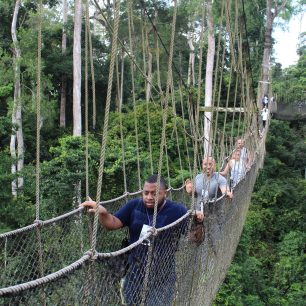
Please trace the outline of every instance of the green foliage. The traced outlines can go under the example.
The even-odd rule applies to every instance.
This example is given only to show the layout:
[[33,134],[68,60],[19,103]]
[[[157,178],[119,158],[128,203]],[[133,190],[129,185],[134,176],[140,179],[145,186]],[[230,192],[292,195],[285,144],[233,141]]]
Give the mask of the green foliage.
[[0,116],[0,133],[2,137],[2,140],[5,140],[6,136],[7,138],[9,134],[10,135],[12,128],[12,124],[10,119],[9,118]]
[[21,196],[15,199],[11,197],[10,191],[11,189],[11,183],[14,178],[10,172],[11,168],[11,158],[7,149],[2,151],[0,147],[0,196],[1,200],[0,205],[0,232],[13,229],[22,227],[29,224],[33,223],[35,216],[35,208],[29,196]]
[[[74,208],[76,204],[75,201],[77,184],[80,180],[84,185],[85,171],[85,146],[84,139],[80,137],[70,136],[66,136],[59,139],[59,145],[50,148],[50,153],[52,157],[50,161],[44,161],[41,165],[41,191],[42,201],[41,203],[42,219],[45,219],[51,216],[57,216]],[[97,164],[99,153],[99,144],[95,141],[91,139],[88,146],[89,154],[89,166],[90,180],[94,187],[96,182],[94,175],[96,174]]]
[[232,306],[236,305],[239,306],[243,306],[243,302],[241,298],[241,293],[242,295],[243,288],[241,283],[242,279],[241,271],[242,267],[234,263],[231,266],[230,270],[228,271],[228,275],[224,282],[222,286],[222,288],[219,292],[214,302],[214,305],[223,305]]
[[277,96],[277,101],[284,103],[292,103],[301,101],[305,103],[306,72],[305,74],[306,60],[306,53],[304,48],[300,47],[299,50],[300,56],[297,64],[289,67],[281,71],[278,66],[273,69],[273,86],[272,86],[274,94]]
[[[153,172],[158,171],[162,130],[162,110],[159,104],[139,102],[136,107],[136,112],[127,109],[121,114],[115,112],[110,114],[111,118],[105,155],[101,201],[121,195],[125,191],[123,171],[124,165],[127,179],[127,189],[132,192],[140,189],[137,170],[139,165],[141,183]],[[85,195],[85,141],[83,137],[64,136],[59,138],[57,132],[48,131],[49,141],[44,137],[46,128],[42,130],[41,149],[40,218],[45,219],[65,213],[75,207],[77,186],[81,182],[82,199]],[[184,137],[183,120],[179,117],[174,117],[170,108],[169,110],[166,129],[167,147],[167,156],[165,155],[162,164],[162,175],[168,178],[168,170],[172,175],[172,187],[180,186],[188,174],[188,154],[183,152],[186,147]],[[28,205],[33,208],[36,201],[35,190],[35,161],[32,157],[35,153],[35,133],[33,126],[25,124],[24,129],[26,136],[26,141],[29,145],[25,158],[26,164],[22,173],[24,180],[24,197],[18,200],[25,203],[25,210]],[[88,151],[89,157],[88,161],[89,167],[89,192],[91,197],[95,199],[100,157],[100,140],[96,140],[92,134],[89,138]],[[10,159],[8,151],[6,157],[0,163],[5,169],[1,178],[6,182],[1,186],[4,192],[10,189],[11,178],[10,171]],[[11,227],[17,227],[22,223],[17,217],[14,221],[13,216],[8,221]],[[148,149],[150,145],[148,134],[149,127],[148,122],[150,123],[152,157]],[[138,131],[138,157],[135,127],[135,120],[137,121]],[[34,218],[34,214],[31,218],[26,217],[24,221],[30,223]],[[181,157],[177,155],[178,145],[181,149]],[[121,137],[120,125],[126,138]],[[25,215],[30,215],[30,210],[26,209]],[[6,192],[6,197],[10,200],[10,195]]]
[[11,93],[11,92],[13,88],[13,84],[11,83],[7,84],[9,85],[4,85],[0,87],[0,98],[6,96]]
[[12,64],[13,62],[11,56],[0,46],[0,72],[1,70],[0,79],[0,116],[4,116],[7,114],[8,104],[12,98],[13,94],[13,73]]
[[[112,118],[108,136],[107,151],[106,149],[105,173],[109,184],[102,190],[108,195],[120,195],[124,191],[122,171],[123,162],[126,170],[128,190],[139,190],[136,171],[138,170],[137,145],[135,130],[135,119],[138,127],[138,151],[140,163],[140,174],[143,181],[151,172],[151,157],[152,161],[153,172],[157,172],[158,168],[162,129],[162,111],[160,106],[154,103],[147,104],[143,102],[137,104],[135,113],[129,109],[125,109],[123,114],[114,113],[110,114]],[[183,126],[182,119],[178,117],[174,118],[169,110],[166,132],[168,161],[164,157],[162,169],[162,175],[167,176],[167,164],[171,174],[173,186],[180,186],[184,177],[184,171],[180,169],[179,156],[177,156],[177,148],[178,144],[184,151],[185,145],[183,135]],[[182,168],[187,170],[188,156],[182,151],[181,156]],[[122,124],[123,135],[127,135],[123,138],[124,155],[121,141],[120,120]],[[148,149],[150,145],[148,133],[150,129],[152,155],[150,158],[150,153]],[[177,131],[178,137],[175,136]]]
[[291,286],[291,284],[295,284],[303,281],[303,276],[305,265],[304,243],[305,243],[306,234],[302,232],[298,231],[291,231],[284,236],[283,240],[279,243],[278,248],[279,259],[275,266],[275,270],[274,277],[273,281],[276,286],[283,290]]

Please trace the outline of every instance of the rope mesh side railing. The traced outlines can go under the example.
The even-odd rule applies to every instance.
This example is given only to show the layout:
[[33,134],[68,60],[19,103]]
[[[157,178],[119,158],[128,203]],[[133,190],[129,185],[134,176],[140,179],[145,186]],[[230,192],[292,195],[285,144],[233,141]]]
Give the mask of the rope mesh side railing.
[[[35,279],[39,277],[38,269],[37,254],[39,248],[36,237],[36,229],[40,227],[40,238],[43,248],[43,258],[46,263],[44,267],[44,275],[60,269],[74,261],[82,255],[85,251],[89,249],[89,225],[92,221],[90,217],[87,213],[80,215],[81,208],[74,211],[47,221],[41,221],[25,228],[6,233],[0,235],[0,265],[1,269],[0,282],[0,287],[5,287],[10,285],[17,284]],[[107,231],[99,226],[99,232],[98,243],[100,251],[113,251],[121,248],[120,238],[126,237],[126,230],[123,229],[118,232],[113,232]],[[101,202],[106,206],[110,212],[114,212],[120,208],[125,198],[131,199],[139,196],[139,192],[132,193],[111,201]],[[81,241],[86,242],[82,247]]]
[[[41,272],[38,271],[38,261],[40,257],[36,254],[42,249],[43,274],[51,273],[60,269],[79,258],[84,252],[84,248],[88,250],[88,245],[83,247],[81,245],[80,232],[84,234],[83,241],[88,241],[87,226],[90,218],[85,214],[81,224],[78,212],[66,218],[59,219],[55,222],[49,222],[45,224],[41,222],[34,227],[27,231],[19,232],[8,237],[4,235],[0,238],[0,247],[1,253],[0,264],[1,268],[0,287],[8,286],[13,284],[17,284],[35,279],[41,276]],[[40,238],[41,248],[36,237],[38,228],[40,232]]]
[[0,305],[41,305],[41,296],[44,295],[47,305],[53,304],[60,304],[62,303],[67,304],[63,301],[75,301],[79,298],[79,294],[76,294],[82,286],[83,281],[82,277],[84,274],[84,269],[79,268],[86,266],[91,254],[86,254],[70,265],[56,272],[35,280],[22,284],[0,289]]
[[[139,304],[141,288],[145,272],[148,244],[152,242],[154,250],[149,270],[148,285],[150,289],[146,292],[145,301],[146,305],[161,305],[170,300],[177,305],[210,305],[231,261],[239,240],[248,208],[261,157],[259,152],[256,157],[256,161],[246,176],[234,189],[234,197],[232,201],[223,198],[216,202],[212,202],[205,206],[205,241],[199,245],[191,241],[187,230],[188,214],[183,217],[175,224],[157,230],[156,235],[147,237],[122,250],[111,253],[99,253],[94,260],[95,277],[98,281],[91,287],[88,301],[90,305],[122,305],[122,299],[135,305]],[[15,303],[30,305],[39,304],[40,295],[44,294],[47,305],[62,304],[80,305],[84,299],[86,270],[89,263],[89,255],[80,256],[80,259],[68,265],[64,269],[27,284],[0,289],[0,305],[11,305]],[[181,190],[173,190],[178,198],[185,193]]]

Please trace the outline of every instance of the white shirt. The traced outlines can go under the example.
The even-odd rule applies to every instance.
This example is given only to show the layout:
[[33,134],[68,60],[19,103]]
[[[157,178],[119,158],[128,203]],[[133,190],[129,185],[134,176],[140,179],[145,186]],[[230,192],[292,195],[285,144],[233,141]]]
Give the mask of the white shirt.
[[239,162],[233,159],[229,162],[231,163],[231,179],[233,180],[234,186],[244,177],[246,173],[246,169],[244,161],[240,159]]
[[268,97],[265,97],[264,99],[264,103],[267,104],[268,104],[268,100],[269,102]]
[[245,164],[248,160],[248,151],[244,146],[240,151],[240,158]]
[[265,122],[268,118],[268,114],[269,114],[268,110],[263,110],[261,114],[263,122],[264,120]]

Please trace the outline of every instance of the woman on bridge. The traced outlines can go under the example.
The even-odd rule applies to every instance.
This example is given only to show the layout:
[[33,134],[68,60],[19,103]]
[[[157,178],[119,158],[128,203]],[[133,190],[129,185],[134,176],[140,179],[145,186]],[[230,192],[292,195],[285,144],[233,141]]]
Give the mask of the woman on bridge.
[[229,170],[231,174],[230,177],[230,186],[231,190],[241,179],[243,179],[246,173],[247,168],[245,162],[241,157],[241,152],[238,148],[232,153],[232,157],[231,159],[227,164],[224,170],[220,172],[221,175],[226,176],[229,172]]

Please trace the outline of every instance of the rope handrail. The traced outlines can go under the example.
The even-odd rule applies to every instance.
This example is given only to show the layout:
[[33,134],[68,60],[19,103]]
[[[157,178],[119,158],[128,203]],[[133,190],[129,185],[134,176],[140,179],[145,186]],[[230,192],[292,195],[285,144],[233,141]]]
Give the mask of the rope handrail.
[[78,268],[91,258],[91,256],[88,252],[88,254],[83,255],[80,259],[66,267],[58,271],[35,280],[28,282],[0,289],[0,297],[2,297],[13,294],[19,293],[23,291],[32,289],[36,287],[56,280],[64,275],[70,273]]
[[[76,208],[71,211],[59,216],[46,220],[39,220],[39,222],[36,222],[27,226],[6,232],[0,234],[0,239],[31,230],[36,227],[39,226],[43,226],[51,224],[69,217],[72,215],[76,214],[84,210],[83,206],[80,208]],[[133,196],[138,195],[142,193],[142,189],[134,192],[126,192],[120,196],[107,200],[101,201],[100,200],[99,205],[104,205],[111,204],[119,200],[125,199],[130,196]],[[167,188],[167,192],[176,191],[180,191],[185,188],[185,184],[181,185],[183,186],[177,188],[171,187]],[[220,200],[225,196],[223,195],[221,196],[215,200],[211,200],[208,202],[216,202]],[[220,167],[222,168],[225,165],[223,164],[224,165]],[[225,163],[226,159],[224,159]]]
[[[81,258],[73,263],[62,269],[58,271],[37,279],[32,281],[4,288],[0,288],[0,297],[14,293],[18,293],[22,291],[28,290],[33,288],[55,280],[62,276],[75,270],[78,268],[92,257],[92,253],[88,250]],[[141,244],[146,240],[153,235],[153,232],[149,232],[140,239],[126,247],[119,250],[113,252],[101,253],[98,252],[95,256],[98,258],[105,258],[112,257],[124,254],[133,249],[137,246]],[[162,228],[156,229],[157,233],[163,231],[175,226],[183,220],[190,215],[191,211],[188,211],[186,214],[174,222]]]
[[27,226],[10,231],[3,233],[0,234],[0,239],[4,238],[17,234],[25,232],[37,227],[38,225],[38,223],[34,223],[32,224],[31,224]]
[[[37,227],[38,226],[42,226],[51,224],[63,219],[67,218],[84,210],[83,206],[80,208],[76,208],[71,211],[59,216],[46,220],[39,220],[39,222],[34,222],[34,223],[24,227],[13,230],[3,233],[0,234],[0,239],[8,237],[17,234],[25,232]],[[142,193],[142,189],[137,191],[133,192],[127,192],[123,193],[121,196],[107,200],[101,201],[100,200],[99,205],[105,205],[110,204],[119,200],[125,199],[130,196],[133,196],[138,195]],[[171,186],[167,188],[167,192],[176,191],[180,191],[185,188],[185,184],[184,183],[181,187],[175,188]],[[228,156],[224,158],[223,163],[220,168],[220,169],[224,168],[224,167],[229,156]],[[217,202],[222,199],[225,195],[221,196],[215,200],[211,200],[208,202]],[[261,142],[263,142],[263,138],[262,137]],[[251,170],[247,170],[247,172],[249,171]],[[254,164],[254,159],[253,162]]]
[[157,228],[156,231],[157,233],[162,232],[177,225],[177,224],[181,223],[181,221],[185,219],[192,214],[192,210],[188,210],[186,214],[181,217],[174,222],[170,224],[160,228]]
[[105,258],[112,257],[124,254],[130,251],[141,244],[153,235],[153,233],[154,232],[150,231],[141,238],[128,246],[116,251],[104,253],[98,252],[97,255],[98,258]]

